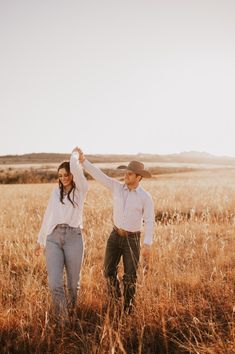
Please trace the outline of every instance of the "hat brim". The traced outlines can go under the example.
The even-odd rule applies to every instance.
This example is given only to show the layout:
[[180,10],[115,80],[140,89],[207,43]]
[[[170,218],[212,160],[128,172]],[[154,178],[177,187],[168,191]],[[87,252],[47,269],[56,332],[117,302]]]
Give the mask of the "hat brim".
[[122,165],[117,168],[119,169],[124,169],[135,173],[136,174],[137,174],[143,177],[144,178],[151,178],[152,176],[150,172],[148,171],[143,169],[139,170],[137,170],[131,169],[127,166]]
[[135,170],[131,171],[134,172],[134,173],[139,175],[143,177],[144,178],[151,178],[152,176],[150,172],[146,170],[136,170],[134,171]]

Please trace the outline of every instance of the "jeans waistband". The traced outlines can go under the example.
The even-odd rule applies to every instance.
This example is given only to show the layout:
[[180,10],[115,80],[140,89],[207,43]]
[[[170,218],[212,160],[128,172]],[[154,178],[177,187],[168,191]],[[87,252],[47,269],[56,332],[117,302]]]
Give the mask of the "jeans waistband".
[[136,236],[140,236],[140,231],[133,232],[127,231],[117,227],[114,224],[113,228],[119,236],[126,237],[136,235]]
[[76,227],[71,227],[70,225],[66,224],[57,224],[55,228],[56,229],[60,228],[63,229],[67,229],[65,228],[69,229],[80,230],[80,226]]

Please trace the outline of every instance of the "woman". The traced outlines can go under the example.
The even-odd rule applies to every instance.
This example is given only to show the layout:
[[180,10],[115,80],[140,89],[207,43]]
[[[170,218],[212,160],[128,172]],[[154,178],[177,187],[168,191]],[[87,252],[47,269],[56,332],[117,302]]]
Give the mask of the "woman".
[[[63,162],[58,168],[59,185],[53,190],[45,213],[35,249],[35,253],[38,257],[43,246],[45,246],[46,264],[48,275],[49,286],[52,296],[56,318],[67,317],[74,309],[76,304],[77,294],[79,287],[79,283],[80,273],[83,256],[82,218],[84,202],[88,186],[87,181],[80,166],[78,158],[79,149],[76,147],[73,151],[69,162]],[[67,280],[67,298],[64,291],[63,272],[65,267]]]

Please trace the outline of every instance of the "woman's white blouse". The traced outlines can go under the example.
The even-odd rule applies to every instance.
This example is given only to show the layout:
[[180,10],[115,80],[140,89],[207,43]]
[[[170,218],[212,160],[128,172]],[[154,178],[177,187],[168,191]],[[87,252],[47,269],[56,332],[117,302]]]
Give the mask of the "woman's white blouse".
[[[63,200],[64,204],[60,203],[60,191],[59,187],[54,188],[51,194],[43,219],[37,242],[44,245],[46,244],[46,238],[53,230],[58,224],[67,224],[72,227],[78,227],[83,228],[83,224],[82,220],[83,210],[84,203],[88,187],[87,181],[83,173],[83,171],[79,163],[78,157],[76,152],[73,152],[70,159],[70,170],[73,175],[73,179],[76,186],[74,194],[74,206],[72,204],[68,199],[66,195]],[[70,195],[70,199],[73,199],[73,191]]]

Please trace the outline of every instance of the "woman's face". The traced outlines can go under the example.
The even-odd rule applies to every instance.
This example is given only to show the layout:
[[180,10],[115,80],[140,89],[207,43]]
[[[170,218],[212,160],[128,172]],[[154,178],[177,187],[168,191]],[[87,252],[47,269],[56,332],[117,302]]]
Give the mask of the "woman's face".
[[72,186],[73,177],[72,174],[67,172],[65,168],[61,168],[60,170],[59,168],[58,175],[59,179],[65,188],[67,188],[71,186]]

